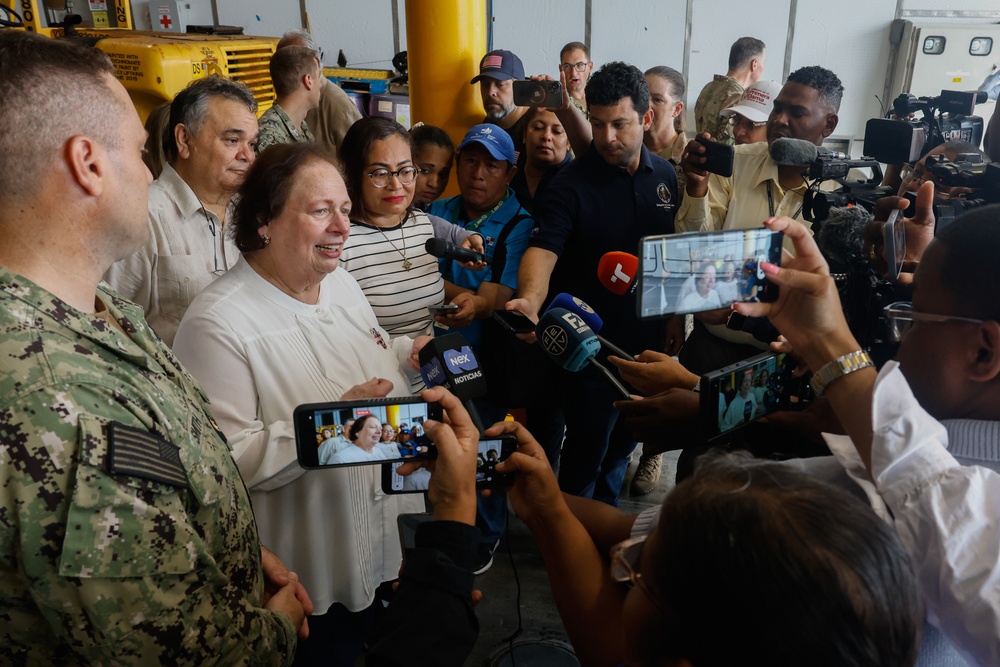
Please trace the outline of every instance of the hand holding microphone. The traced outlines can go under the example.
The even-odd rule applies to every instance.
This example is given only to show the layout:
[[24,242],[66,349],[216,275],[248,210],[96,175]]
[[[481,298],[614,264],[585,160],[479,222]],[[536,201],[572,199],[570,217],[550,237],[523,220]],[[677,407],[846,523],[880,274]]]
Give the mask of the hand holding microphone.
[[540,318],[536,331],[539,343],[543,349],[558,365],[570,372],[577,372],[589,363],[599,370],[620,396],[624,399],[631,399],[630,393],[605,366],[596,361],[595,357],[601,346],[597,337],[581,317],[563,308],[551,308]]
[[548,310],[559,308],[568,310],[582,319],[593,331],[602,347],[606,349],[613,354],[626,359],[631,359],[632,355],[620,348],[598,334],[603,327],[603,319],[587,304],[578,298],[566,293],[559,293],[552,301]]
[[451,333],[430,339],[419,351],[420,371],[426,387],[443,386],[459,399],[468,412],[480,434],[485,430],[471,399],[483,397],[487,390],[486,379],[472,348],[461,334]]
[[454,260],[460,262],[469,262],[476,263],[481,262],[485,265],[489,264],[489,261],[484,254],[465,249],[439,238],[430,238],[425,243],[425,251],[429,254],[438,258]]

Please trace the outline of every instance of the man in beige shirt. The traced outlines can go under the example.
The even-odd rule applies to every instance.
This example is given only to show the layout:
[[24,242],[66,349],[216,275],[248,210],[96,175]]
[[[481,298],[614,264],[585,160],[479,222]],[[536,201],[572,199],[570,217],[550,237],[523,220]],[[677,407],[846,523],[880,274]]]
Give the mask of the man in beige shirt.
[[[806,186],[801,165],[778,165],[769,155],[769,147],[777,138],[788,137],[808,141],[818,146],[836,129],[843,86],[835,73],[820,67],[803,67],[792,73],[774,100],[767,127],[767,141],[736,146],[732,177],[723,177],[701,170],[705,148],[696,141],[689,142],[682,164],[686,174],[685,194],[680,205],[676,222],[676,231],[710,231],[759,227],[766,218],[783,215],[800,220]],[[728,330],[725,325],[729,308],[695,315],[695,328],[680,351],[679,360],[691,371],[700,375],[751,356],[767,348],[745,332]]]
[[227,222],[230,200],[242,183],[254,159],[258,128],[256,115],[257,103],[249,89],[239,82],[214,75],[193,82],[171,102],[170,129],[164,147],[168,163],[149,189],[148,209],[149,239],[137,252],[111,265],[104,277],[121,295],[143,307],[147,322],[170,347],[180,321],[194,297],[237,261],[239,252],[229,236]]
[[800,220],[805,183],[802,166],[778,165],[768,154],[769,147],[777,138],[788,137],[809,141],[819,146],[836,129],[843,86],[834,72],[816,66],[802,68],[792,73],[773,102],[773,108],[768,120],[767,142],[735,146],[733,177],[723,177],[701,170],[704,147],[696,141],[689,142],[682,164],[686,174],[686,191],[679,210],[676,224],[678,231],[704,231],[756,227],[767,218],[782,214]]

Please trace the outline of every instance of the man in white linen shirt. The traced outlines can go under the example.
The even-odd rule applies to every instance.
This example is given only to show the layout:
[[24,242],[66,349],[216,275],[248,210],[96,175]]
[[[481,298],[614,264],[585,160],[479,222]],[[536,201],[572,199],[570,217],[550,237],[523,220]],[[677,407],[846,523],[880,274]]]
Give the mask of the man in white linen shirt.
[[193,82],[176,96],[171,104],[170,119],[164,145],[168,163],[149,189],[148,217],[151,238],[138,252],[112,265],[104,277],[121,295],[143,307],[148,323],[167,345],[171,347],[179,323],[194,297],[217,277],[236,263],[240,253],[228,238],[226,225],[230,200],[242,182],[253,160],[258,128],[256,114],[257,105],[250,90],[242,83],[214,75]]
[[1000,254],[1000,235],[996,234],[1000,205],[967,212],[943,230],[927,248],[915,273],[913,303],[893,304],[886,313],[892,330],[903,334],[896,361],[888,363],[878,374],[868,365],[846,323],[828,267],[806,229],[785,217],[768,222],[771,228],[782,230],[794,241],[796,256],[779,269],[767,264],[765,270],[782,289],[774,304],[739,304],[736,309],[747,315],[768,315],[800,357],[815,373],[812,386],[822,389],[854,446],[845,451],[836,439],[827,437],[831,447],[849,472],[867,472],[888,509],[920,579],[931,623],[942,630],[968,661],[985,666],[1000,663],[1000,474],[985,465],[961,465],[948,449],[955,448],[967,460],[995,463],[1000,456],[1000,279],[996,259]]

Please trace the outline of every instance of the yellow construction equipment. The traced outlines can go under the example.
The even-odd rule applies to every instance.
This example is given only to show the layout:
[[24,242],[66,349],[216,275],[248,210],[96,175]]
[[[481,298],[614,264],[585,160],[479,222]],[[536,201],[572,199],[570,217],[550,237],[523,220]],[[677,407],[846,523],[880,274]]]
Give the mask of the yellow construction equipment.
[[[44,12],[40,12],[37,0],[18,0],[17,14],[8,12],[6,17],[2,16],[4,7],[0,3],[0,18],[5,18],[15,25],[4,29],[22,29],[57,38],[71,34],[92,41],[95,47],[107,53],[116,67],[117,77],[127,90],[144,122],[151,111],[164,102],[168,102],[193,80],[217,74],[241,81],[251,89],[258,103],[258,115],[273,105],[275,97],[268,66],[277,44],[278,38],[230,35],[184,34],[133,30],[132,13],[128,0],[115,0],[111,3],[90,1],[92,22],[107,27],[89,27],[49,23],[55,1],[47,0]],[[65,13],[67,3],[63,0],[59,8]],[[22,18],[24,24],[16,27],[16,18]]]

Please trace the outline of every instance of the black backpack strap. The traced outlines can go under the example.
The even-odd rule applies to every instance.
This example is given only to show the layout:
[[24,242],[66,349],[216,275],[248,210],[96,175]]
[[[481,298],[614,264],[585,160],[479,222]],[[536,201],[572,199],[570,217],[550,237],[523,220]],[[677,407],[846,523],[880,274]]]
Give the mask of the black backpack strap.
[[490,282],[500,283],[506,263],[506,241],[510,233],[517,225],[521,221],[532,218],[532,215],[521,206],[518,211],[503,227],[500,234],[497,239],[494,253],[491,265]]

